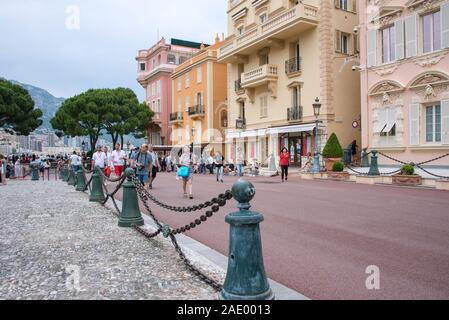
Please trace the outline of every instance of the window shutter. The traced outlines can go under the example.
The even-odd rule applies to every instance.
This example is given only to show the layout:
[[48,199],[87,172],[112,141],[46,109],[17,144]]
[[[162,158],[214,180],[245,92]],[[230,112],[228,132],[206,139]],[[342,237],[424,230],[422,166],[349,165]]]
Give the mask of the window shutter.
[[405,25],[406,47],[406,57],[412,57],[417,55],[417,15],[413,15],[406,18],[405,19]]
[[404,58],[404,23],[402,19],[401,19],[397,21],[396,21],[394,26],[396,43],[395,42],[395,46],[396,60],[400,60]]
[[367,55],[368,67],[376,66],[377,62],[376,52],[377,48],[377,30],[371,30],[367,32]]
[[353,54],[357,54],[359,53],[358,42],[358,36],[355,34],[352,35],[353,42],[352,40],[353,44]]
[[357,13],[357,0],[351,0],[352,2],[352,12]]
[[441,34],[442,43],[442,47],[444,48],[448,48],[449,46],[449,2],[446,2],[441,5],[441,28],[442,36]]
[[340,9],[341,8],[340,4],[340,0],[334,0],[335,8],[336,8]]
[[335,51],[340,53],[341,51],[341,32],[337,30],[335,32]]
[[414,104],[410,105],[410,133],[409,131],[410,137],[410,145],[416,146],[415,145],[420,145],[420,104]]
[[386,126],[388,120],[387,109],[384,109],[379,112],[378,121],[378,123],[374,133],[381,133],[384,131],[382,131]]
[[441,102],[441,118],[442,138],[442,144],[449,144],[449,100],[444,100],[442,101]]

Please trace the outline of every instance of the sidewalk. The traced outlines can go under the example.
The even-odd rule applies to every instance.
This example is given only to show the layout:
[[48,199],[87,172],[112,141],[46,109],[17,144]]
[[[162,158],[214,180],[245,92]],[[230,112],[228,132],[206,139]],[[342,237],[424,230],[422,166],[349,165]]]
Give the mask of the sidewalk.
[[[59,181],[34,182],[27,181],[8,181],[7,187],[0,187],[0,214],[3,220],[0,229],[0,299],[63,299],[98,299],[199,300],[217,299],[218,295],[214,290],[188,271],[171,245],[157,238],[149,243],[133,229],[122,229],[117,226],[117,218],[107,209],[96,203],[90,203],[87,196]],[[224,275],[216,270],[207,270],[208,275],[213,277],[222,283]]]

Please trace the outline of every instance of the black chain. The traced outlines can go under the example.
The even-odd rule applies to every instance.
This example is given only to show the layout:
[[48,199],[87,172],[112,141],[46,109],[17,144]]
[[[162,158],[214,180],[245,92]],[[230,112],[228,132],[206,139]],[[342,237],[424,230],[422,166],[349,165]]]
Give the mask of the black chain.
[[386,158],[398,163],[405,165],[409,164],[398,159],[396,159],[381,152],[378,152],[378,154]]
[[429,163],[434,162],[449,156],[449,152],[448,154],[443,155],[427,161],[416,164],[417,167],[418,165],[418,167]]
[[449,177],[447,176],[443,176],[432,173],[422,167],[421,165],[417,164],[415,166],[426,173],[432,176],[443,179],[449,179]]

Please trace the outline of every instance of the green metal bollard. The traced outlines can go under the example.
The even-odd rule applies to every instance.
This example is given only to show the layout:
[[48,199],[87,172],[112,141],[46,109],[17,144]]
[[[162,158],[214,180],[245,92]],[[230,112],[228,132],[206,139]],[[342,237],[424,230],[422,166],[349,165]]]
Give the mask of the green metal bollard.
[[378,151],[374,150],[372,151],[371,164],[370,169],[368,175],[371,176],[379,176],[380,174],[380,172],[378,166],[378,157],[377,155]]
[[36,162],[31,164],[32,174],[32,181],[38,181],[40,180],[38,167]]
[[122,208],[118,225],[124,228],[129,228],[135,225],[138,226],[143,226],[144,222],[139,207],[137,194],[135,186],[132,180],[132,176],[134,173],[134,169],[128,168],[125,173],[127,180],[123,185],[123,199]]
[[269,285],[265,271],[262,252],[260,229],[259,224],[265,219],[260,213],[249,211],[250,206],[250,202],[255,195],[255,187],[249,182],[240,178],[233,186],[232,191],[234,198],[239,202],[238,207],[241,211],[229,214],[226,218],[226,222],[230,224],[230,233],[229,256],[227,274],[223,289],[220,294],[220,298],[224,300],[274,300],[274,295]]
[[59,174],[59,180],[63,181],[64,179],[64,167],[62,167],[61,169],[60,167]]
[[74,172],[72,168],[69,168],[69,173],[68,182],[67,180],[68,185],[73,186],[75,186],[76,185],[75,176]]
[[77,178],[76,191],[84,192],[86,189],[86,183],[84,174],[81,168],[77,173]]
[[64,175],[63,182],[68,182],[69,176],[69,170],[67,166],[65,166],[64,169]]
[[367,151],[367,148],[364,148],[362,154],[362,158],[361,167],[368,168],[366,167],[370,167],[369,159],[369,155]]
[[105,200],[106,199],[103,190],[101,178],[97,171],[96,167],[93,172],[92,180],[91,184],[91,188],[90,201],[93,202],[101,202]]

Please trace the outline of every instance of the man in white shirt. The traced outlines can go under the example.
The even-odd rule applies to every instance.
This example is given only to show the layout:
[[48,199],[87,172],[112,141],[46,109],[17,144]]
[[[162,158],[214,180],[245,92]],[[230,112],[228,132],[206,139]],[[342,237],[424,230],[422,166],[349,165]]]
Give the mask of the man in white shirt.
[[121,144],[117,143],[114,150],[111,155],[111,159],[114,167],[114,171],[116,176],[119,177],[121,176],[123,172],[126,159],[126,153],[122,150],[121,149]]
[[70,157],[70,165],[72,166],[72,170],[76,173],[79,170],[80,166],[81,163],[80,158],[76,152],[75,150],[72,155]]
[[101,146],[97,146],[97,151],[93,154],[92,159],[92,167],[98,167],[102,170],[104,170],[107,160],[106,154],[103,152]]

